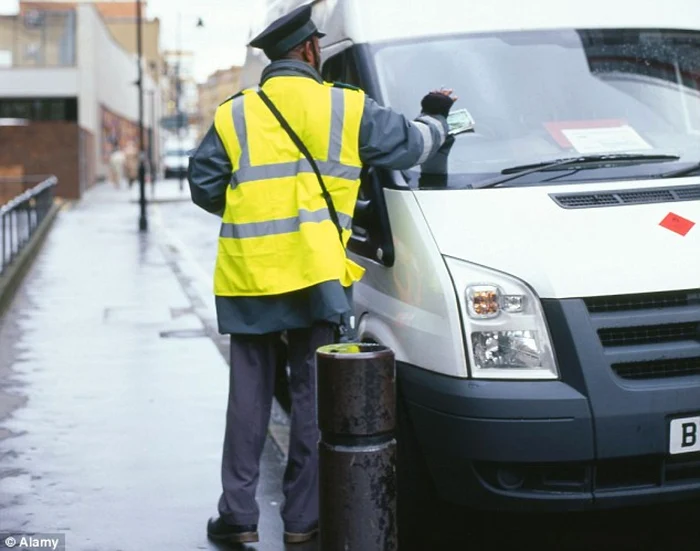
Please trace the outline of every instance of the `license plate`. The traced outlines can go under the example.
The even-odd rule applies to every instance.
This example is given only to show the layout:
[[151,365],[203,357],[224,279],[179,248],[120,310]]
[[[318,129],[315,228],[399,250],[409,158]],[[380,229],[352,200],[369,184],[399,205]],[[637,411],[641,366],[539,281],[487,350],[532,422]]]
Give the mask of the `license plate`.
[[687,453],[700,452],[700,417],[673,419],[670,425],[670,454],[674,455]]

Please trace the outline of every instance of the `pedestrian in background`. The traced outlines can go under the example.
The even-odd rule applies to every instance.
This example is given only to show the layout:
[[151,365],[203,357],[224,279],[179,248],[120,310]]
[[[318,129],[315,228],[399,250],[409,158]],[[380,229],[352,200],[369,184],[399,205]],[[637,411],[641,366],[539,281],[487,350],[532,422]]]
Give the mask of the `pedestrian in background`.
[[347,258],[345,247],[350,235],[363,164],[404,170],[426,161],[441,148],[448,133],[446,118],[455,100],[450,91],[431,92],[422,100],[423,113],[415,122],[379,105],[348,85],[323,83],[321,75],[320,33],[312,21],[309,4],[276,21],[250,43],[252,47],[261,48],[272,62],[263,72],[260,92],[250,89],[231,97],[218,108],[212,126],[190,160],[189,179],[192,199],[199,207],[223,217],[215,275],[216,306],[220,333],[231,335],[231,362],[229,396],[222,464],[222,493],[218,506],[220,517],[209,521],[208,536],[215,541],[234,544],[258,541],[259,509],[255,499],[260,460],[269,423],[281,332],[287,331],[292,405],[289,457],[283,483],[285,502],[282,509],[285,543],[302,543],[314,537],[318,529],[318,431],[315,415],[315,350],[336,341],[339,326],[351,311],[351,289],[364,270]]
[[110,180],[115,188],[119,189],[124,178],[126,158],[124,151],[121,150],[118,144],[114,146],[114,147],[109,160],[109,166]]
[[129,141],[125,149],[125,172],[128,183],[128,187],[131,189],[133,185],[139,178],[139,151],[136,145],[133,141]]

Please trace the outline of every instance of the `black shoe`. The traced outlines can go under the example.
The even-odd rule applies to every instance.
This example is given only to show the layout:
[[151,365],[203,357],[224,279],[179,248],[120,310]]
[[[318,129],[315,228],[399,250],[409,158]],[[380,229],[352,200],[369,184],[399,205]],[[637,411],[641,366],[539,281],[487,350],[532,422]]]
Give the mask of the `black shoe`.
[[213,517],[208,521],[207,530],[208,537],[212,540],[217,542],[229,544],[254,543],[259,542],[259,535],[257,529],[257,525],[234,525],[226,523],[221,517],[214,519]]
[[285,530],[284,535],[284,543],[289,544],[299,544],[304,543],[311,540],[317,536],[319,529],[317,523],[308,530],[301,532],[291,532]]

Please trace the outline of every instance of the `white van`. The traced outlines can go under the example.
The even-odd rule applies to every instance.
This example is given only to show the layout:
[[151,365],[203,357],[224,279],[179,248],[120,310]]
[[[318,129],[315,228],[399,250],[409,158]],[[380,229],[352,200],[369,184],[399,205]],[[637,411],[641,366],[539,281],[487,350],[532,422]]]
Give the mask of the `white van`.
[[[350,250],[368,272],[354,290],[360,339],[386,344],[396,352],[400,396],[399,497],[429,508],[433,498],[485,509],[543,511],[595,509],[700,498],[700,12],[696,0],[638,1],[491,0],[487,2],[456,0],[326,0],[315,3],[314,20],[323,31],[324,79],[356,85],[379,101],[413,117],[425,92],[445,85],[460,95],[455,109],[466,109],[475,121],[475,131],[457,135],[443,162],[402,172],[369,170],[364,173]],[[264,62],[251,49],[244,77],[247,85],[255,85]],[[265,23],[302,2],[276,2]]]
[[163,167],[165,179],[178,178],[186,178],[190,151],[195,148],[196,144],[190,137],[185,138],[172,138],[167,140],[163,149]]

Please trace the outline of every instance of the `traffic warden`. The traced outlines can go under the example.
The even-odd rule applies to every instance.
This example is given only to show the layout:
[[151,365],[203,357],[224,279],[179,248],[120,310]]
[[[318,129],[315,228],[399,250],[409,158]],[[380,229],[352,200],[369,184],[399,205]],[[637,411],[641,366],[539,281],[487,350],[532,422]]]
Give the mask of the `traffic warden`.
[[448,132],[446,118],[456,98],[447,90],[429,93],[422,101],[422,114],[414,121],[379,105],[356,88],[322,81],[319,39],[324,36],[311,20],[312,7],[305,5],[273,23],[249,45],[263,50],[272,63],[264,70],[259,89],[246,90],[225,101],[216,111],[214,123],[190,160],[188,175],[193,202],[205,210],[223,216],[214,278],[219,332],[231,335],[231,362],[229,396],[222,464],[222,493],[218,506],[220,517],[209,521],[208,536],[215,541],[234,544],[258,541],[259,509],[255,499],[259,467],[270,416],[281,331],[287,333],[292,406],[289,457],[283,481],[284,503],[282,510],[285,543],[301,543],[313,538],[318,529],[318,432],[315,414],[315,350],[336,340],[339,326],[351,311],[351,286],[362,277],[363,270],[345,255],[363,165],[403,170],[425,162],[442,147]]

